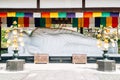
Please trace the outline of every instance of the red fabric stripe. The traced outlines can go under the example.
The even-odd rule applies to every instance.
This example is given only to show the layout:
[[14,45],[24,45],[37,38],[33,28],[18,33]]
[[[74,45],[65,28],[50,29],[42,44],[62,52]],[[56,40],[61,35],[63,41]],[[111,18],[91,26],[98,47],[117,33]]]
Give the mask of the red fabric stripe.
[[0,27],[1,29],[1,24],[2,24],[1,20],[1,16],[0,19]]
[[92,17],[93,13],[94,12],[84,12],[84,17],[88,17],[88,18]]
[[7,17],[7,13],[5,12],[0,12],[0,17]]
[[112,27],[114,28],[118,27],[118,17],[112,17]]
[[29,17],[24,17],[24,27],[29,27]]
[[84,27],[90,28],[89,27],[89,18],[84,18]]

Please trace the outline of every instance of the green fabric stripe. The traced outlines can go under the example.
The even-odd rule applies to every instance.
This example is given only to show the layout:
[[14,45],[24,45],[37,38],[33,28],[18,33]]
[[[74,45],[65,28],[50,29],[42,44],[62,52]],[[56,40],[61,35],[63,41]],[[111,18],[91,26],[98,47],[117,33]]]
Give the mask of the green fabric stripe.
[[101,21],[100,22],[102,23],[99,23],[105,27],[106,25],[106,17],[101,17]]
[[109,17],[110,16],[110,12],[102,12],[102,17]]
[[78,18],[73,18],[72,21],[72,26],[74,27],[78,27]]
[[17,12],[16,15],[16,17],[24,17],[24,13],[22,12]]
[[18,23],[18,17],[13,17],[12,20],[12,22],[15,21]]
[[66,18],[67,15],[66,12],[59,12],[58,15],[59,18]]
[[45,19],[46,18],[40,18],[40,27],[43,27],[41,28],[45,27],[46,22]]

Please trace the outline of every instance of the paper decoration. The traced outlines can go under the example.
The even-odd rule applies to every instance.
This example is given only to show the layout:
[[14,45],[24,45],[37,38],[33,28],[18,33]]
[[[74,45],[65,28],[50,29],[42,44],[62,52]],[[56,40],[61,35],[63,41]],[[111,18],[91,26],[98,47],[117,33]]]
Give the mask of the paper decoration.
[[50,12],[42,12],[41,14],[42,18],[50,18]]
[[5,12],[0,12],[0,17],[7,17],[7,13]]
[[65,12],[59,12],[58,14],[59,18],[66,18],[67,17],[67,13]]
[[24,13],[22,12],[16,12],[16,17],[24,17]]
[[74,12],[71,12],[67,13],[67,18],[75,18],[75,13]]
[[93,12],[93,17],[102,17],[102,13],[100,12]]
[[16,17],[16,12],[7,12],[7,17]]
[[83,13],[79,12],[76,12],[75,15],[76,18],[80,18],[83,17]]
[[84,12],[84,17],[90,18],[93,17],[93,12]]

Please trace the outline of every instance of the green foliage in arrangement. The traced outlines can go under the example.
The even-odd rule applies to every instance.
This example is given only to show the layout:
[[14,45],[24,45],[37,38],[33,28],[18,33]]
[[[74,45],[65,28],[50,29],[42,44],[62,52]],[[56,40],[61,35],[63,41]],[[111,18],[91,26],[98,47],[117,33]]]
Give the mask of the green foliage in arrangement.
[[120,39],[118,39],[118,52],[120,55]]
[[7,48],[7,41],[6,34],[6,32],[7,34],[6,29],[2,28],[1,31],[1,48]]

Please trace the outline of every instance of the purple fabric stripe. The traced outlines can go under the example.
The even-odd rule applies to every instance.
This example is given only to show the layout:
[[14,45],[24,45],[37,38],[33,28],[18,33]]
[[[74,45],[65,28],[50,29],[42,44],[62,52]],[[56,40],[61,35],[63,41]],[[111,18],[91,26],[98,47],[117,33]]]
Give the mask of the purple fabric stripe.
[[24,17],[33,17],[33,13],[24,13]]
[[71,13],[67,13],[67,18],[75,18],[75,13],[73,12],[69,12]]
[[113,17],[118,17],[119,16],[119,12],[110,12],[110,16]]

